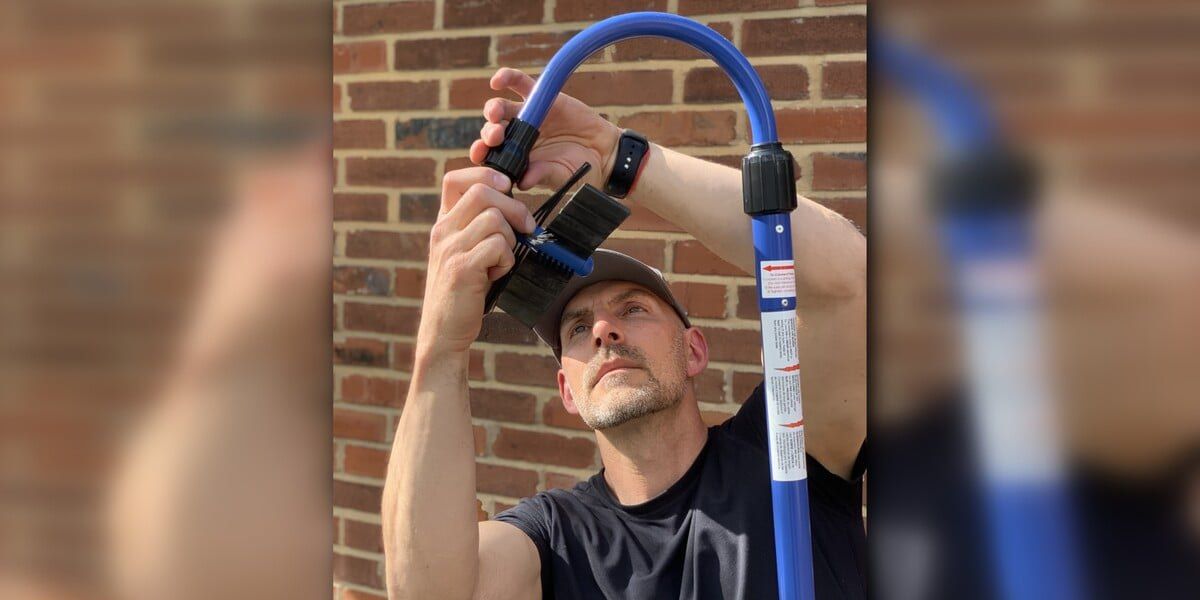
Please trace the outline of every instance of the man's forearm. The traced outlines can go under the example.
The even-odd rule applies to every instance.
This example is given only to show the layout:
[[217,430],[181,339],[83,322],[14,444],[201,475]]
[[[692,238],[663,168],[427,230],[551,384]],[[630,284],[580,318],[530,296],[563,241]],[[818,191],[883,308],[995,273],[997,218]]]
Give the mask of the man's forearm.
[[[741,175],[739,170],[689,156],[652,144],[647,165],[629,199],[681,227],[722,258],[753,275],[755,266],[750,234],[750,218],[743,212]],[[866,274],[866,242],[860,232],[843,216],[801,196],[798,207],[791,215],[799,308],[821,304],[832,298],[852,297],[864,293]]]
[[478,532],[475,503],[474,447],[469,407],[466,369],[467,353],[444,353],[436,355],[418,349],[416,364],[390,458],[382,508],[388,587],[391,598],[469,598],[473,591],[478,552]]

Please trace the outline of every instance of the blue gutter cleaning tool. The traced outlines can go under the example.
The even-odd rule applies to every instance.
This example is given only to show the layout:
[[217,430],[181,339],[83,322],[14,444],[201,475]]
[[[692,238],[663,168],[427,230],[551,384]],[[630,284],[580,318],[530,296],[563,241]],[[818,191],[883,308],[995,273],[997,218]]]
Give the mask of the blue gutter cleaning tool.
[[751,217],[762,331],[772,491],[777,576],[780,599],[814,599],[811,538],[797,344],[795,279],[789,215],[797,206],[793,158],[778,141],[773,110],[761,80],[747,60],[730,42],[705,25],[689,19],[666,13],[642,12],[617,16],[598,22],[573,37],[550,60],[517,118],[509,122],[503,143],[490,151],[484,163],[518,182],[527,170],[529,153],[538,135],[538,129],[567,78],[588,56],[610,44],[637,37],[669,38],[689,44],[713,59],[731,79],[747,109],[754,142],[750,152],[743,159],[743,209]]
[[1004,145],[987,105],[964,80],[915,50],[873,31],[869,44],[872,68],[918,101],[933,126],[945,158],[934,184],[942,250],[949,260],[963,325],[974,432],[979,446],[995,579],[999,586],[996,597],[1008,600],[1073,600],[1086,597],[1064,466],[1057,441],[1054,408],[1047,383],[1037,368],[1046,363],[1042,353],[1040,293],[1034,258],[1032,218],[1035,185],[1030,167]]

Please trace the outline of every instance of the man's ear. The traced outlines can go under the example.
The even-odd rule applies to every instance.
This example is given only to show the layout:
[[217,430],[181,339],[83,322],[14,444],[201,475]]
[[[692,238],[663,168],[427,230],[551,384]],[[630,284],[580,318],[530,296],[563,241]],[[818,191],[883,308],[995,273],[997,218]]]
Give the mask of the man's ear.
[[574,402],[573,394],[567,382],[564,370],[560,368],[557,373],[557,382],[563,404],[568,413],[578,415],[579,411]]
[[700,328],[692,327],[685,330],[684,334],[687,347],[687,376],[690,378],[695,377],[702,373],[707,367],[709,359],[709,351],[707,341]]

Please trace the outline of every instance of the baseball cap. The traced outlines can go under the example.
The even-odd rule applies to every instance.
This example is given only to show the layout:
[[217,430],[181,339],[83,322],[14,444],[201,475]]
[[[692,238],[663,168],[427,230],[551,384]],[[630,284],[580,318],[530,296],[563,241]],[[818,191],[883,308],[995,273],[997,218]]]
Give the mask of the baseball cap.
[[559,334],[560,321],[566,305],[578,292],[584,288],[597,283],[614,280],[631,282],[645,287],[669,305],[681,319],[686,327],[691,327],[686,311],[674,296],[660,271],[625,254],[607,249],[597,249],[592,256],[594,267],[592,272],[586,276],[575,275],[566,285],[533,328],[535,332],[553,351],[556,358],[561,362],[561,348]]

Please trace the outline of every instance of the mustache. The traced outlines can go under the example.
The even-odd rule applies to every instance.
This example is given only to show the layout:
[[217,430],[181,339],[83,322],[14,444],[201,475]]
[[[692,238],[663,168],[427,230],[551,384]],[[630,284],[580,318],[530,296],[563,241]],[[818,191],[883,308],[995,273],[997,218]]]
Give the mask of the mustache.
[[598,373],[603,363],[609,360],[615,356],[627,360],[634,362],[638,368],[644,367],[645,361],[645,357],[643,353],[635,347],[621,344],[614,344],[607,347],[607,351],[603,353],[597,353],[589,363],[585,373],[586,388],[590,389],[595,386]]

